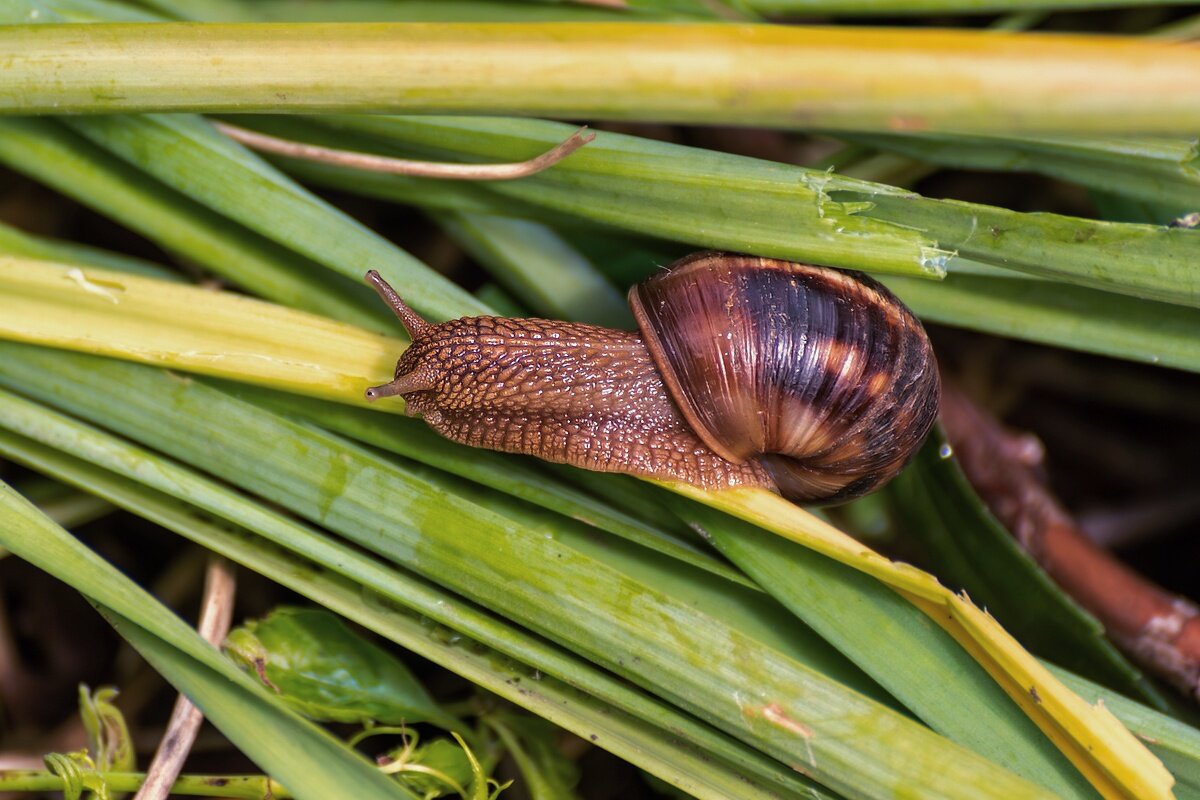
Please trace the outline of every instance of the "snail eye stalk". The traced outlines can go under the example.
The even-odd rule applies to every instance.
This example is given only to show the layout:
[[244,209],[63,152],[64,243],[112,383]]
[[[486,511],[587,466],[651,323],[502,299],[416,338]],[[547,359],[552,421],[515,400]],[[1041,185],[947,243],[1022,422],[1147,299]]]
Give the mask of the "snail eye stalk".
[[365,280],[370,284],[393,311],[404,327],[410,338],[414,341],[431,326],[403,301],[391,285],[387,283],[377,271],[371,270],[366,273]]

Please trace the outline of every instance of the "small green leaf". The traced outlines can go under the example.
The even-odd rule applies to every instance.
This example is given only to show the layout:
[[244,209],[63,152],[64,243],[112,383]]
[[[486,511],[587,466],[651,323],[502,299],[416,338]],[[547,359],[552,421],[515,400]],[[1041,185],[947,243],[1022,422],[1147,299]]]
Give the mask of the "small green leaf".
[[493,800],[512,784],[512,781],[501,784],[487,776],[481,764],[462,737],[457,733],[451,733],[461,747],[470,765],[472,776],[472,782],[469,796],[464,796],[464,800]]
[[416,746],[408,745],[392,754],[396,764],[385,767],[385,771],[393,771],[398,780],[425,800],[455,794],[465,797],[473,776],[472,764],[464,749],[450,739],[438,738],[425,745]]
[[393,656],[350,630],[340,618],[323,610],[282,607],[260,620],[252,621],[230,633],[224,648],[233,658],[252,671],[298,712],[314,720],[354,723],[379,722],[387,724],[431,722],[452,730],[463,727],[457,720],[440,709],[408,669]]
[[113,702],[119,693],[114,687],[101,687],[93,693],[82,683],[78,689],[81,718],[87,734],[89,750],[99,770],[103,772],[133,772],[136,768],[136,755],[128,729],[122,713]]

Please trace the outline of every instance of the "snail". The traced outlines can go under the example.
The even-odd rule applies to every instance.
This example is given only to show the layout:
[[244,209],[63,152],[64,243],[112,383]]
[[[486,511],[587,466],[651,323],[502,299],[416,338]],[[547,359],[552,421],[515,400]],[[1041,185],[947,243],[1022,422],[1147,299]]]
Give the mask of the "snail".
[[629,299],[639,331],[625,331],[572,322],[479,316],[432,324],[419,317],[374,270],[366,278],[395,312],[413,341],[397,362],[394,381],[366,390],[367,399],[403,395],[409,415],[418,414],[443,437],[472,446],[528,454],[593,470],[629,473],[715,489],[737,486],[767,487],[798,503],[833,503],[861,495],[884,484],[904,466],[927,435],[936,416],[940,390],[936,362],[921,323],[890,291],[864,275],[797,263],[732,254],[706,252],[690,255],[630,290]]

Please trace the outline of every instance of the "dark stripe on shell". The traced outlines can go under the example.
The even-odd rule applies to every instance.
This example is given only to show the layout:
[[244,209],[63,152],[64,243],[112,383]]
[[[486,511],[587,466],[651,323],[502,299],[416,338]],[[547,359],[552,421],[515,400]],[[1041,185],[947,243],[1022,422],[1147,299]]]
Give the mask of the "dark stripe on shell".
[[920,322],[886,289],[865,275],[770,259],[709,253],[690,257],[631,290],[630,301],[647,344],[677,405],[705,443],[727,459],[739,462],[761,457],[787,497],[804,502],[839,500],[871,490],[889,479],[904,466],[928,433],[938,412],[939,382],[931,348]]

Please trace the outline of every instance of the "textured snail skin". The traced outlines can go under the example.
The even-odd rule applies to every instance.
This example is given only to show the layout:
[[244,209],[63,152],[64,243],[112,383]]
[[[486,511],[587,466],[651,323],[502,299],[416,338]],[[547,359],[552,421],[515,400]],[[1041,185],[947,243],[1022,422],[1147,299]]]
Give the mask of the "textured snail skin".
[[756,463],[736,464],[717,458],[691,430],[671,400],[646,347],[637,333],[542,319],[514,319],[485,316],[461,319],[430,326],[400,358],[395,376],[424,376],[429,389],[404,394],[409,413],[419,413],[433,429],[450,440],[476,447],[527,454],[588,469],[660,476],[710,488],[740,485],[772,486],[764,469]]
[[372,272],[368,277],[405,322],[414,343],[398,360],[394,382],[368,391],[368,397],[402,394],[409,414],[420,414],[439,434],[465,445],[525,454],[595,470],[621,472],[680,481],[710,489],[740,486],[768,487],[797,502],[836,502],[876,488],[900,470],[926,436],[936,415],[939,389],[933,353],[918,320],[888,292],[865,276],[788,262],[703,252],[687,258],[630,291],[630,299],[641,333],[550,320],[470,317],[434,325],[423,322]]

